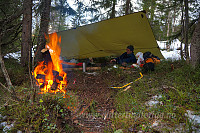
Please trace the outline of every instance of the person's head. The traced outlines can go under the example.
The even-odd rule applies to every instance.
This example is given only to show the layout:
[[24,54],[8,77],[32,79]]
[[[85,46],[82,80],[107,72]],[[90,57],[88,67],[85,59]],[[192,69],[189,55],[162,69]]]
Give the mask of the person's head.
[[128,53],[126,54],[131,54],[133,52],[134,48],[132,45],[128,45],[130,46],[127,46],[126,52]]

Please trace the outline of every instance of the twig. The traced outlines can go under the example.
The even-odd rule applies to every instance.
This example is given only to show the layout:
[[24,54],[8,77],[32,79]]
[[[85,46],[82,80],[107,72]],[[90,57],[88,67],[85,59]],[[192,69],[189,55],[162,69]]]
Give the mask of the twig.
[[33,81],[31,69],[31,45],[29,45],[29,59],[28,64],[29,76],[31,84],[31,90],[33,90],[33,103],[35,100],[35,88],[33,86]]
[[5,86],[0,82],[0,84],[4,89],[3,89],[1,90],[5,93],[3,94],[7,96],[6,92],[5,92],[4,88],[5,89],[8,90],[11,94],[11,91]]
[[125,89],[120,92],[120,93],[126,91],[131,88],[131,86],[127,86]]
[[[0,81],[0,85],[5,89],[7,89],[7,87],[5,87]],[[9,88],[8,91],[10,91]]]

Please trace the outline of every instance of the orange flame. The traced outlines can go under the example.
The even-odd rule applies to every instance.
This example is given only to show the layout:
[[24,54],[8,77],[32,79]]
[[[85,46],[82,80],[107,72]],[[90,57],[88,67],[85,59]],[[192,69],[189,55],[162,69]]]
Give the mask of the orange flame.
[[[38,64],[34,70],[34,74],[33,72],[34,77],[37,81],[37,85],[39,85],[41,89],[41,94],[46,93],[55,93],[60,92],[66,94],[66,92],[65,88],[67,85],[67,74],[63,71],[62,66],[62,62],[59,57],[60,57],[60,54],[61,50],[59,45],[61,41],[61,37],[58,37],[56,33],[52,33],[54,34],[49,35],[48,41],[49,41],[46,45],[46,47],[49,51],[51,56],[52,63],[50,60],[47,65],[46,63],[45,65],[44,61],[38,63]],[[42,78],[37,78],[38,74],[42,75],[44,77]],[[53,82],[54,83],[56,84],[55,88],[52,89]],[[53,71],[60,74],[58,75],[54,75],[53,72]],[[46,38],[47,40],[47,37]]]

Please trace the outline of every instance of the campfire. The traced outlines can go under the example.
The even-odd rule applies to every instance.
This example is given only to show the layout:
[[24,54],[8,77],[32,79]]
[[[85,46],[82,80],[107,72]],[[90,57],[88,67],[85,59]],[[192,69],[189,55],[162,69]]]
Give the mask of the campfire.
[[48,41],[47,45],[46,43],[46,48],[41,51],[42,52],[44,57],[42,58],[44,59],[43,61],[38,63],[38,64],[35,68],[33,73],[34,77],[36,80],[36,84],[40,87],[41,91],[40,94],[49,93],[54,93],[56,94],[58,92],[65,94],[66,92],[65,87],[66,89],[67,83],[67,74],[63,71],[62,66],[62,62],[59,57],[60,57],[60,54],[61,50],[59,46],[59,45],[61,41],[61,37],[58,37],[56,33],[52,33],[54,34],[49,35],[48,39],[46,36],[46,38]]

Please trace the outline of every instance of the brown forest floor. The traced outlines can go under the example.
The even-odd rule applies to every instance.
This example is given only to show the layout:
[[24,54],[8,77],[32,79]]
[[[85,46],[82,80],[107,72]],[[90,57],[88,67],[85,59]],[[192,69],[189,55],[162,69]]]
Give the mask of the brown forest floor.
[[[80,99],[78,100],[82,101],[81,105],[84,107],[88,107],[88,104],[90,107],[84,112],[86,113],[97,113],[101,114],[101,117],[88,116],[85,118],[78,118],[74,121],[83,132],[103,132],[106,127],[109,127],[110,123],[110,119],[108,119],[106,115],[110,112],[111,113],[115,112],[114,99],[115,96],[119,90],[120,89],[114,89],[110,87],[113,86],[121,86],[121,84],[126,84],[132,81],[126,81],[126,78],[121,73],[116,76],[116,72],[114,75],[112,71],[105,71],[98,70],[100,71],[82,73],[81,71],[70,72],[66,72],[68,73],[68,80],[69,80],[67,89],[72,91],[76,93]],[[133,71],[133,69],[129,70],[122,70],[122,73],[127,74],[127,73],[132,75],[137,78],[138,78],[139,71]],[[93,112],[91,111],[91,105],[93,110],[96,110]]]

